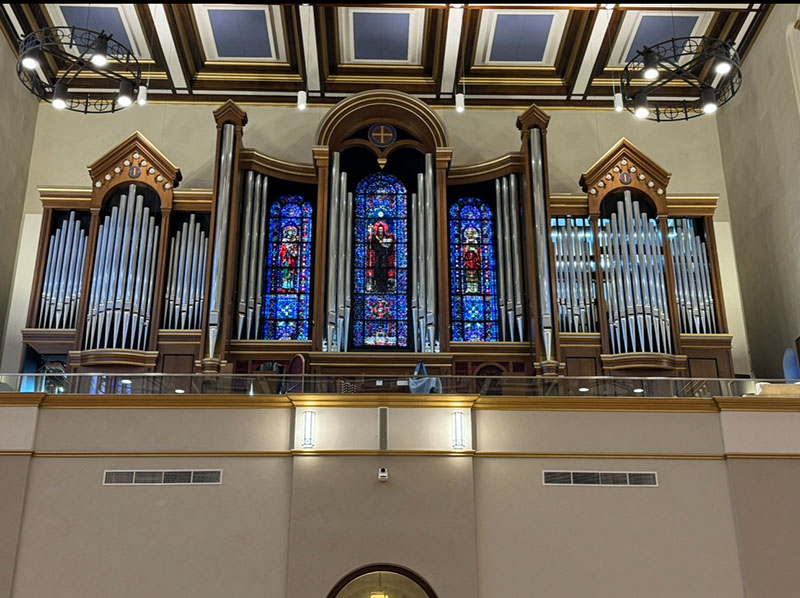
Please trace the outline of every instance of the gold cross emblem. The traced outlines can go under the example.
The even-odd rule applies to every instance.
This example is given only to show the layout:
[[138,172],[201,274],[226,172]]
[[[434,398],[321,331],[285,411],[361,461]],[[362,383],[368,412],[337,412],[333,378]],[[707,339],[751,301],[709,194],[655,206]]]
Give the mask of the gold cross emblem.
[[374,142],[379,145],[384,145],[388,143],[393,139],[394,135],[393,131],[385,125],[379,125],[373,129],[372,133],[372,137]]

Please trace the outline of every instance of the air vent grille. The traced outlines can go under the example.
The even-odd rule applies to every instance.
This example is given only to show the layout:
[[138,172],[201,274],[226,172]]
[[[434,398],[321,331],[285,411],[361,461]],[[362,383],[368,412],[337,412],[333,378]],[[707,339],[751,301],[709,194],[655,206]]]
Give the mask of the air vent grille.
[[104,470],[103,485],[170,485],[221,484],[222,470]]
[[591,486],[633,486],[658,487],[657,475],[655,472],[610,472],[588,471],[543,471],[543,484],[548,485],[568,485]]

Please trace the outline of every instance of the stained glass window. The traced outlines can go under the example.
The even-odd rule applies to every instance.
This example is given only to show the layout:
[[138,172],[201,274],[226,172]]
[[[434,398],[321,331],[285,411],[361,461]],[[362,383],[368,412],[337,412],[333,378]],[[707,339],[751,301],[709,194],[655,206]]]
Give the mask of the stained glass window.
[[407,192],[401,181],[391,175],[380,173],[363,178],[357,186],[355,200],[355,236],[353,345],[357,347],[373,346],[390,347],[407,347],[408,332],[407,263],[408,250],[407,237]]
[[263,306],[264,327],[263,336],[266,340],[309,340],[309,330],[312,224],[312,206],[299,195],[283,196],[273,204],[270,211],[270,219],[268,245],[266,249],[265,292]]
[[450,207],[450,258],[452,341],[489,342],[499,340],[498,308],[495,258],[493,244],[494,235],[491,209],[481,200],[474,198],[463,198]]

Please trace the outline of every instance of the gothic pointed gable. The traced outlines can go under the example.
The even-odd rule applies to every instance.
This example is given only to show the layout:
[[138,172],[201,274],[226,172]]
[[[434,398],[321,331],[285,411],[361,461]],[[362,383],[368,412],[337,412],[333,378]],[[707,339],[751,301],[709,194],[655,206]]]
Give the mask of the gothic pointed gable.
[[600,203],[607,194],[622,188],[636,188],[650,197],[657,208],[659,214],[666,213],[666,189],[672,175],[664,169],[627,139],[623,137],[588,170],[582,174],[579,183],[584,191],[589,194],[590,206],[590,213],[598,213]]
[[110,189],[126,183],[141,183],[151,186],[163,197],[172,195],[172,190],[179,185],[182,178],[180,170],[143,135],[137,130],[125,140],[87,167],[92,181],[92,204],[98,207]]

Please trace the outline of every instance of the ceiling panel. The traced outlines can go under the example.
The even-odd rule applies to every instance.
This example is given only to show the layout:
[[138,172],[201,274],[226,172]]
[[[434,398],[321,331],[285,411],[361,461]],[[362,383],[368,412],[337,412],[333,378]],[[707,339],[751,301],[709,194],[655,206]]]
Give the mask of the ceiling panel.
[[[16,53],[19,38],[41,27],[74,25],[113,33],[114,38],[130,46],[140,61],[151,100],[218,101],[230,98],[247,102],[294,103],[297,90],[307,89],[310,103],[332,104],[351,93],[371,89],[397,89],[417,96],[434,105],[452,105],[456,91],[466,92],[467,106],[524,106],[534,102],[551,106],[609,106],[623,66],[642,47],[674,36],[709,35],[735,42],[741,55],[746,56],[771,8],[770,4],[680,4],[670,4],[450,5],[391,5],[121,4],[5,4],[0,7],[0,27]],[[80,76],[74,85],[114,93],[114,85],[91,73]],[[41,71],[51,81],[66,67],[51,60]],[[663,91],[677,97],[686,91],[676,86]]]

